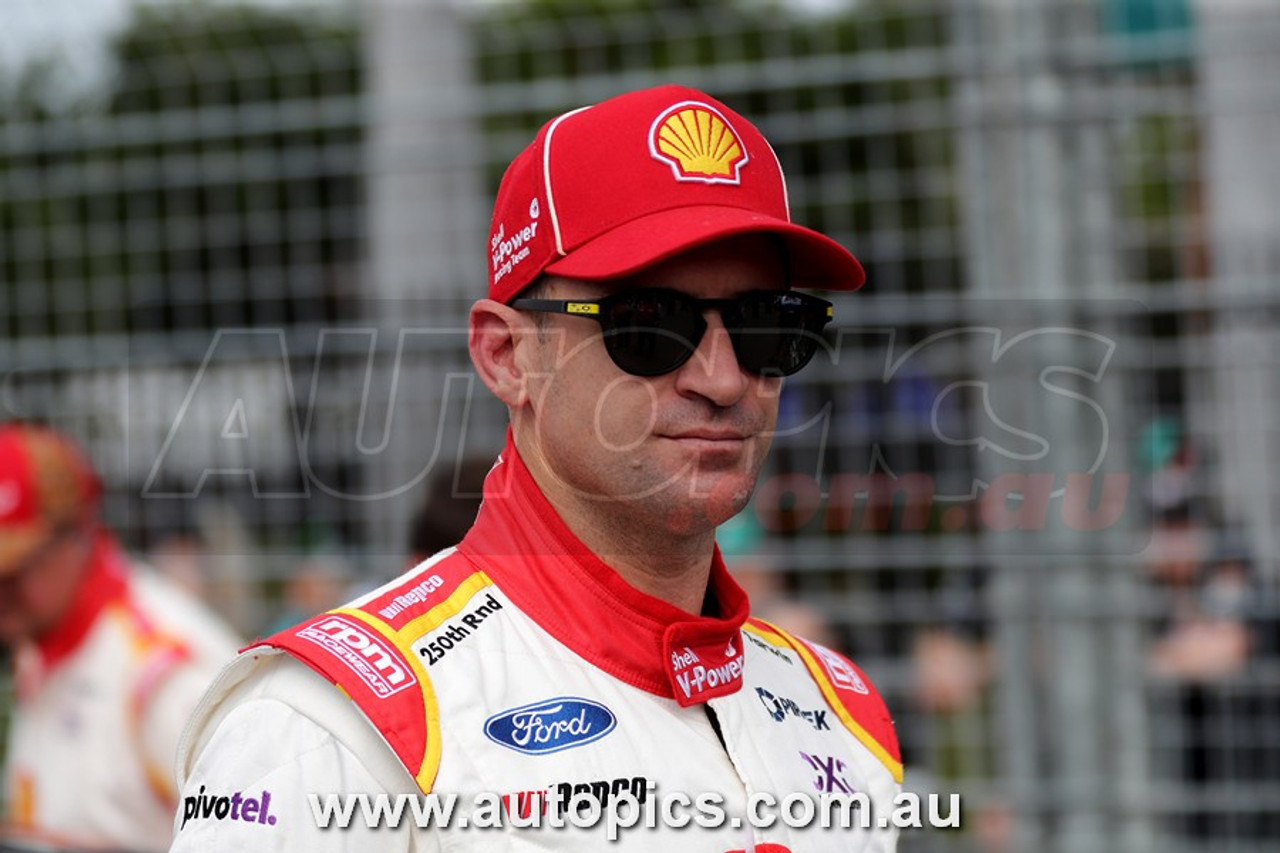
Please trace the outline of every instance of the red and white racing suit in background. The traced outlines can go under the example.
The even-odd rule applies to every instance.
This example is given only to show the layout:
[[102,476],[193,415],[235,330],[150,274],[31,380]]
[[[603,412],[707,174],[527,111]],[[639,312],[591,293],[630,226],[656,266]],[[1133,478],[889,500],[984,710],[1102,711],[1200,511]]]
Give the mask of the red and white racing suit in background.
[[[578,541],[547,502],[510,442],[487,480],[481,513],[466,539],[374,593],[252,646],[225,672],[199,708],[179,752],[180,795],[173,851],[381,851],[601,850],[605,829],[514,828],[509,818],[554,809],[558,797],[577,791],[601,801],[627,790],[656,802],[675,792],[721,795],[730,819],[718,828],[623,829],[616,849],[670,853],[891,851],[897,838],[894,830],[750,828],[745,811],[750,793],[864,792],[885,816],[902,779],[892,721],[862,672],[839,655],[748,618],[748,601],[715,554],[704,616],[693,616],[633,588]],[[408,807],[400,829],[368,829],[357,810],[349,829],[319,829],[308,794],[458,794],[457,813],[470,813],[477,794],[501,796],[502,828],[416,828]]]
[[158,576],[131,567],[111,536],[99,533],[87,573],[64,620],[50,634],[16,652],[16,699],[4,772],[6,812],[0,837],[14,843],[51,846],[56,848],[161,851],[169,848],[176,797],[171,771],[181,730],[213,678],[234,656],[238,640],[204,608]]

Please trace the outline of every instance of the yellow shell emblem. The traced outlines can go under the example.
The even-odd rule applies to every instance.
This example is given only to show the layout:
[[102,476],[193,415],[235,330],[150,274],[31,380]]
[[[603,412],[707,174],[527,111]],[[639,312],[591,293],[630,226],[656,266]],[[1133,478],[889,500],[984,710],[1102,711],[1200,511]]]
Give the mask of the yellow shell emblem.
[[650,150],[653,157],[670,165],[677,180],[736,184],[740,182],[739,171],[748,160],[741,138],[724,117],[710,106],[695,102],[685,102],[669,108],[656,119],[650,133]]

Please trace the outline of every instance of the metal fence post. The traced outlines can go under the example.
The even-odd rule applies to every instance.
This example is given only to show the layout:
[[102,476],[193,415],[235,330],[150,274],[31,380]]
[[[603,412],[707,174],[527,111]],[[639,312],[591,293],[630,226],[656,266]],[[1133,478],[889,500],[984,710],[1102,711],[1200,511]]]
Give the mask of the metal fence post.
[[[440,310],[458,297],[483,295],[483,190],[478,122],[479,98],[472,75],[471,38],[460,7],[451,0],[376,0],[367,7],[367,33],[371,83],[368,110],[368,292],[373,316],[382,328],[377,348],[390,359],[399,345],[411,346],[396,334],[412,323],[451,321],[460,331],[464,316],[445,317]],[[387,448],[376,456],[369,492],[394,491],[404,486],[404,472],[422,464],[425,442],[432,443],[446,388],[443,371],[418,357],[388,361],[396,369],[395,384],[380,382],[388,399],[369,403],[371,412],[387,412]],[[410,487],[388,498],[370,501],[366,518],[375,553],[395,555],[403,545],[410,515],[421,496],[421,487]],[[362,441],[376,446],[380,418],[371,418]],[[445,440],[443,460],[449,461],[455,443]]]

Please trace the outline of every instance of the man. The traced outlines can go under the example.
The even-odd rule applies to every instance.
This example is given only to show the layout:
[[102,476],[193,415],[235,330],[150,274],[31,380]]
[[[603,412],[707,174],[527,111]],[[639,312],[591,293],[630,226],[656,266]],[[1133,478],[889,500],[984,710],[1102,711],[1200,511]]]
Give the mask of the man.
[[169,848],[176,797],[171,772],[181,728],[211,680],[235,654],[236,639],[198,605],[165,582],[131,567],[113,537],[99,525],[99,481],[82,454],[66,438],[42,426],[11,424],[0,426],[0,639],[12,652],[16,693],[4,775],[6,812],[0,844],[77,849],[156,851]]
[[[837,654],[748,619],[748,601],[723,567],[713,530],[747,503],[770,441],[781,381],[813,356],[831,306],[788,286],[855,289],[864,278],[859,264],[835,242],[789,222],[781,168],[766,141],[748,121],[701,92],[670,86],[627,94],[553,119],[507,169],[498,194],[489,242],[490,294],[471,309],[469,345],[476,372],[510,410],[509,440],[487,479],[480,515],[463,541],[362,599],[253,647],[226,673],[189,733],[178,764],[183,796],[174,850],[597,850],[606,842],[609,826],[578,827],[612,808],[641,824],[617,833],[623,850],[704,851],[892,850],[893,830],[790,828],[768,807],[749,810],[759,796],[860,794],[884,817],[900,782],[901,767],[889,715],[858,669]],[[346,830],[316,828],[344,794],[423,794],[456,811],[446,827],[422,827],[401,798],[405,827],[373,830],[358,806]]]

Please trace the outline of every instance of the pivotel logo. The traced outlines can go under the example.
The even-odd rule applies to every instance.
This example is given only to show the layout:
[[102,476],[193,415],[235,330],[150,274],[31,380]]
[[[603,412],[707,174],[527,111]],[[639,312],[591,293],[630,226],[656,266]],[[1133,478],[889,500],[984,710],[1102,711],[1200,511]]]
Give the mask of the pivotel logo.
[[202,785],[196,795],[183,797],[183,815],[180,829],[184,829],[188,821],[210,819],[218,821],[229,820],[268,825],[274,825],[278,822],[276,816],[270,813],[271,793],[265,789],[258,796],[245,796],[243,792],[236,792],[230,796],[205,793],[206,787]]
[[816,710],[802,709],[794,700],[784,697],[779,697],[763,687],[757,687],[756,692],[769,715],[777,722],[783,722],[788,716],[802,719],[818,731],[830,730],[826,709]]
[[551,753],[587,744],[603,738],[616,727],[616,718],[610,710],[601,704],[589,700],[572,697],[560,697],[542,702],[524,706],[495,715],[485,721],[484,732],[490,740],[519,752],[535,755]]
[[387,643],[374,635],[372,631],[340,616],[330,616],[322,621],[307,626],[297,632],[297,636],[317,644],[335,656],[362,679],[378,697],[384,698],[416,684],[416,678]]

